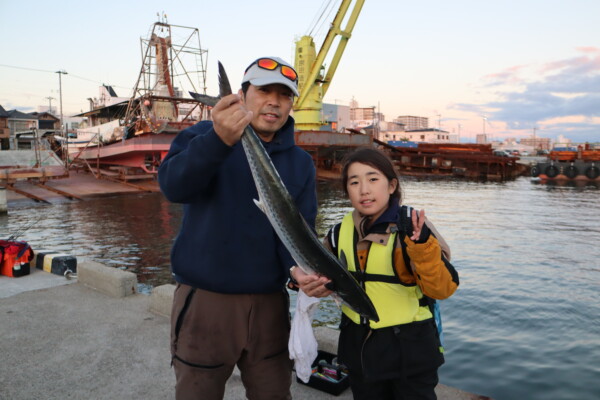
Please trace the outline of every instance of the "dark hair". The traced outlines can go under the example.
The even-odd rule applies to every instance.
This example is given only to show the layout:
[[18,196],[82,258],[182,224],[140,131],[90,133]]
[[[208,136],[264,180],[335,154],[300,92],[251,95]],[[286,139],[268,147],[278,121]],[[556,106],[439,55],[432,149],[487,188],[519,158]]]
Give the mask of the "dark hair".
[[242,83],[241,88],[244,95],[245,96],[250,86],[250,82],[249,81],[247,82]]
[[348,154],[344,159],[341,176],[343,189],[347,196],[348,194],[347,186],[348,178],[348,172],[350,165],[357,162],[368,165],[380,171],[390,182],[395,179],[397,183],[396,191],[390,197],[400,203],[402,196],[399,179],[391,159],[381,151],[374,148],[366,147],[368,148],[360,148]]

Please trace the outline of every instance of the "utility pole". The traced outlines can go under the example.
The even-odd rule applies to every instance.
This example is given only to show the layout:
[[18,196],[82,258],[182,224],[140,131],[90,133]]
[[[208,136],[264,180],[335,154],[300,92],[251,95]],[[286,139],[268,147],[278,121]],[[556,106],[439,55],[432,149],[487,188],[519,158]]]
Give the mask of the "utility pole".
[[458,143],[460,143],[460,137],[461,129],[461,125],[459,122],[458,127]]
[[60,70],[55,72],[59,75],[59,86],[60,108],[60,124],[61,136],[63,136],[65,141],[64,153],[65,161],[65,165],[68,169],[68,134],[66,134],[64,127],[63,113],[62,96],[62,75],[68,74],[65,70]]
[[533,130],[533,144],[534,152],[536,152],[537,154],[536,145],[536,129],[537,129],[534,125]]
[[487,143],[487,136],[486,138],[485,127],[487,118],[484,114],[483,119],[483,131],[484,141],[485,139]]
[[377,139],[380,139],[381,113],[380,103],[378,100],[378,105],[377,122],[376,131],[377,135]]
[[48,112],[51,113],[52,113],[52,109],[51,104],[52,100],[54,100],[56,99],[50,96],[49,97],[45,97],[45,99],[48,99],[49,103],[49,107]]

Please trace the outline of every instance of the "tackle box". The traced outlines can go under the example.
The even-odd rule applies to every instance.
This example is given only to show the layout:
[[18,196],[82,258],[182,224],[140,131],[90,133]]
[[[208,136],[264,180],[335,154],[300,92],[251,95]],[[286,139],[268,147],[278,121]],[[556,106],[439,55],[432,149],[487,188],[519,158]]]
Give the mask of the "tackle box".
[[297,382],[336,396],[340,395],[343,391],[349,387],[349,379],[346,367],[333,362],[336,357],[336,355],[323,351],[319,350],[316,358],[312,364],[313,371],[309,380],[306,384],[298,378],[296,378]]

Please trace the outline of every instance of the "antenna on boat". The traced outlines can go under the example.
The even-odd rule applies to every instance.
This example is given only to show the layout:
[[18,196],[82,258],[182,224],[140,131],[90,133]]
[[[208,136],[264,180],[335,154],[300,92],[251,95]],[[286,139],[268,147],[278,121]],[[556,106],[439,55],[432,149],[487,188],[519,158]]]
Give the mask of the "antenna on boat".
[[162,11],[161,13],[157,12],[158,22],[164,24],[168,24],[167,18],[167,14]]

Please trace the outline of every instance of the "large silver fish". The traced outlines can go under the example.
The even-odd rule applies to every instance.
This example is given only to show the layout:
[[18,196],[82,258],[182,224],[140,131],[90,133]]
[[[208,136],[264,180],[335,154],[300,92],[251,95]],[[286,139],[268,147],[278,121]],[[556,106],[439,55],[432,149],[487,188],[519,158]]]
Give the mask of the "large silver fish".
[[[361,315],[373,321],[380,321],[376,310],[366,293],[357,281],[334,255],[324,247],[297,208],[291,196],[284,185],[267,152],[253,129],[248,125],[245,129],[241,139],[242,144],[250,166],[259,197],[255,202],[260,209],[264,212],[281,240],[299,266],[307,273],[317,273],[325,276],[332,281],[332,287],[346,305]],[[228,78],[222,65],[219,61],[219,85],[221,98],[232,93]]]

